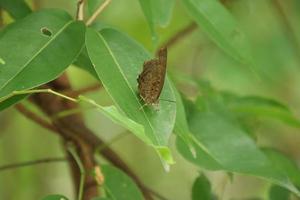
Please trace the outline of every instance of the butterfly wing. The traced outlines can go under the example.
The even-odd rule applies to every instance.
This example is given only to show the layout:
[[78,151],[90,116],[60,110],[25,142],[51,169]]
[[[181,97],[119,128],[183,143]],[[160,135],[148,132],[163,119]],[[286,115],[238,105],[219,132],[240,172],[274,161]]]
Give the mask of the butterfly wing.
[[144,64],[142,73],[139,76],[137,80],[138,82],[138,86],[139,94],[146,104],[154,104],[158,103],[158,99],[161,93],[164,83],[166,70],[167,52],[166,48],[162,48],[158,53],[158,59],[153,59],[145,62]]

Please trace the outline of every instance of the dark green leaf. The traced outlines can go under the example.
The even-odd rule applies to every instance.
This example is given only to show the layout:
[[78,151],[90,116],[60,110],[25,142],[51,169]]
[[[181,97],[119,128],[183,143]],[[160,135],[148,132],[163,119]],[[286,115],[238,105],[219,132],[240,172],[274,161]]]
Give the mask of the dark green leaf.
[[204,175],[200,175],[195,181],[192,188],[192,200],[212,200],[214,198],[211,190],[211,186],[209,181]]
[[67,200],[69,199],[62,195],[49,195],[41,199],[44,200]]
[[4,8],[13,18],[18,19],[22,18],[26,16],[31,13],[31,9],[29,7],[24,1],[25,0],[0,0],[0,7]]
[[219,1],[215,0],[182,0],[188,12],[191,16],[200,26],[201,30],[205,31],[210,38],[221,48],[227,53],[235,59],[243,63],[250,64],[252,65],[253,61],[248,42],[234,17],[222,5]]
[[[167,162],[171,163],[172,161],[170,153],[167,144],[175,123],[176,111],[176,104],[164,101],[160,101],[159,106],[157,110],[150,106],[143,106],[144,102],[141,101],[137,91],[137,78],[142,69],[144,61],[151,58],[148,52],[138,44],[127,36],[113,29],[104,29],[99,33],[89,28],[86,35],[86,43],[88,54],[92,62],[96,72],[99,78],[102,82],[105,88],[119,108],[131,119],[144,126],[144,132],[134,132],[138,137],[148,144],[154,147]],[[175,96],[167,77],[161,96],[162,99],[175,100]]]
[[269,195],[269,200],[289,200],[290,198],[289,199],[290,195],[290,192],[285,188],[275,185],[274,185],[270,188]]
[[129,177],[123,172],[116,168],[112,166],[107,165],[103,165],[101,168],[103,173],[105,177],[104,186],[107,195],[106,196],[113,200],[130,200],[128,199],[137,200],[144,200],[143,196],[141,192],[131,178]]
[[45,10],[34,13],[10,26],[6,32],[4,29],[4,33],[0,39],[0,57],[3,61],[0,65],[0,98],[10,94],[14,91],[30,89],[53,80],[67,68],[76,58],[84,45],[85,25],[81,22],[75,22],[66,12],[58,10]]

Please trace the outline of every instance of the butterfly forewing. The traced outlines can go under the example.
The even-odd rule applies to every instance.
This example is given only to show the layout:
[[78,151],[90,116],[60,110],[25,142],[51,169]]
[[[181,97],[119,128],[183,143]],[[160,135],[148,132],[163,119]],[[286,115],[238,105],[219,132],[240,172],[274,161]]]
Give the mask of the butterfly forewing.
[[138,80],[138,86],[139,94],[146,104],[156,104],[158,103],[158,99],[162,90],[164,83],[165,75],[166,71],[167,55],[167,50],[166,48],[162,48],[158,53],[158,59],[153,59],[145,62],[144,64],[142,73],[139,76],[137,82]]

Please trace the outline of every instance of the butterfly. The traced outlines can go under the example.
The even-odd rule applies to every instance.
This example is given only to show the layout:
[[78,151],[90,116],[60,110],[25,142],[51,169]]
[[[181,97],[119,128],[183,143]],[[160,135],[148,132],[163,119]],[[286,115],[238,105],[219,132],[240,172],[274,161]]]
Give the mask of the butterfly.
[[147,106],[148,105],[157,105],[159,101],[159,97],[163,88],[165,78],[166,74],[167,60],[167,49],[168,48],[164,47],[158,51],[158,58],[155,58],[144,62],[143,66],[143,70],[140,75],[139,75],[137,80],[138,84],[138,91],[140,96]]

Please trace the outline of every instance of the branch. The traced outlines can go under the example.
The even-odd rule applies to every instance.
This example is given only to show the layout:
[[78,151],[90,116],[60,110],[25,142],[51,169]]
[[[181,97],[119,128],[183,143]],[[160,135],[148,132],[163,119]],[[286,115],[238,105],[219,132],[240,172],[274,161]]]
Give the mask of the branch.
[[88,26],[92,24],[96,19],[101,12],[110,4],[111,0],[105,0],[105,2],[102,2],[104,3],[100,5],[97,9],[87,21],[86,24]]
[[40,117],[33,112],[29,110],[20,103],[18,104],[16,104],[15,107],[18,111],[26,117],[30,119],[38,124],[43,127],[51,131],[56,132],[57,132],[57,131],[56,127],[55,127],[49,123],[45,120]]
[[84,8],[85,0],[78,0],[77,4],[76,19],[76,20],[83,21],[84,19]]
[[101,89],[102,85],[97,84],[90,86],[76,90],[71,90],[73,89],[65,91],[63,93],[74,98],[75,97],[76,97],[82,94],[94,91]]
[[198,25],[194,22],[193,22],[181,30],[179,31],[164,43],[163,42],[163,46],[162,44],[159,49],[163,47],[165,47],[169,48],[174,45],[181,39],[195,30],[196,30],[197,26]]
[[54,162],[66,162],[67,160],[68,159],[62,157],[60,158],[48,158],[42,159],[31,161],[15,163],[6,165],[0,166],[0,171],[3,171],[10,170],[22,167],[30,166],[34,165],[43,164]]

